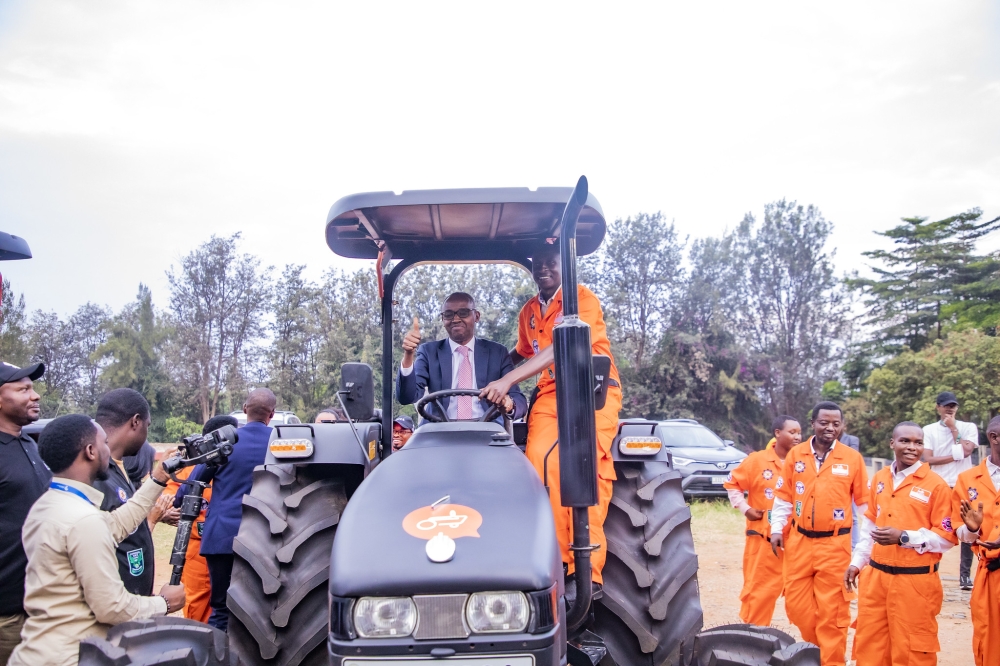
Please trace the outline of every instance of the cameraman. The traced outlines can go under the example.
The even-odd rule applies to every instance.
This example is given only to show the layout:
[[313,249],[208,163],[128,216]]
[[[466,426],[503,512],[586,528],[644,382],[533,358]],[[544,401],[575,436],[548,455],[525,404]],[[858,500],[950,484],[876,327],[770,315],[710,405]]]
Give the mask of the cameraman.
[[232,543],[239,530],[242,513],[242,498],[251,491],[254,467],[263,464],[272,429],[268,426],[276,407],[276,396],[267,388],[252,390],[243,407],[248,423],[238,430],[239,437],[227,464],[221,467],[197,466],[189,478],[205,482],[213,481],[212,500],[206,516],[200,551],[207,562],[211,584],[210,604],[212,609],[208,624],[227,632],[229,615],[226,603],[234,559]]
[[117,543],[134,531],[144,520],[169,477],[159,464],[151,474],[151,483],[144,484],[127,503],[109,513],[98,509],[103,497],[94,484],[108,475],[111,455],[104,430],[87,416],[78,414],[59,417],[44,427],[39,444],[39,454],[55,475],[48,489],[30,510],[23,529],[23,545],[28,558],[24,605],[29,616],[22,631],[23,642],[15,649],[8,663],[13,666],[77,665],[79,640],[92,636],[104,637],[111,625],[178,611],[185,603],[184,585],[162,587],[159,596],[147,597],[128,593],[119,575],[115,551]]

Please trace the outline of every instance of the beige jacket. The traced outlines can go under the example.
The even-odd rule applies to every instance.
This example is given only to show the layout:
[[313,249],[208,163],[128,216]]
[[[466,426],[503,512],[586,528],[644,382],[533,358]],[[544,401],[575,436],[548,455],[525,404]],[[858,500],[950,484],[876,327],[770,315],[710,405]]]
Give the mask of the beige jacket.
[[8,666],[69,666],[78,664],[78,646],[81,639],[91,636],[104,637],[110,625],[166,614],[166,602],[161,596],[143,597],[127,593],[120,578],[115,551],[118,542],[134,531],[146,517],[162,488],[151,482],[146,482],[128,502],[113,512],[99,510],[104,494],[91,486],[56,476],[52,481],[80,490],[90,501],[65,490],[48,489],[31,508],[22,531],[23,545],[28,558],[24,606],[28,617],[21,634],[22,640],[11,656]]

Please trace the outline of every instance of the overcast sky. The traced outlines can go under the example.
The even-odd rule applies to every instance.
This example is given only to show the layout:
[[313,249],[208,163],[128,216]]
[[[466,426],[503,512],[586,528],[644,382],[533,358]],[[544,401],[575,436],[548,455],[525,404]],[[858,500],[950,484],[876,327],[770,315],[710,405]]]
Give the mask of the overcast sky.
[[27,238],[36,258],[0,265],[30,306],[67,314],[88,300],[117,308],[134,297],[139,281],[150,285],[159,306],[168,302],[164,270],[209,236],[243,232],[244,246],[271,264],[304,263],[315,278],[330,266],[363,266],[336,258],[323,243],[324,215],[336,198],[359,191],[485,186],[568,186],[585,173],[608,218],[660,209],[691,237],[718,234],[768,202],[783,197],[817,205],[834,224],[838,263],[843,270],[863,267],[861,253],[878,242],[872,232],[913,214],[938,218],[977,206],[992,218],[1000,213],[1000,4],[994,2],[680,3],[364,3],[25,1],[0,0],[0,229]]

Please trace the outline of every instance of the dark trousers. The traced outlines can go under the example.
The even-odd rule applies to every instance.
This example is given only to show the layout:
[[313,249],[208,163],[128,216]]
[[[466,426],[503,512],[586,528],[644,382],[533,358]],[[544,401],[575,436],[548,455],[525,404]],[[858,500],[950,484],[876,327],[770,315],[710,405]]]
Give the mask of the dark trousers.
[[228,590],[230,583],[234,559],[233,554],[208,554],[204,556],[208,567],[211,586],[210,602],[211,614],[208,621],[209,625],[225,632],[228,628],[229,615],[226,603]]
[[973,557],[973,552],[969,543],[962,542],[960,545],[960,577],[970,577],[971,568]]

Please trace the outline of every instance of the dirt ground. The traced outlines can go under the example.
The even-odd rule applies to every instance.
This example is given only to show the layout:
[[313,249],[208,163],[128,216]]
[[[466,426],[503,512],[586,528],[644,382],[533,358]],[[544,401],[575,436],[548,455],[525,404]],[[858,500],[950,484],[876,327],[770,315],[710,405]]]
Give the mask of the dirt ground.
[[[742,586],[742,551],[745,537],[743,518],[726,503],[714,502],[692,504],[692,529],[700,566],[698,574],[706,627],[739,622],[739,592]],[[955,548],[944,555],[941,568],[945,597],[939,620],[939,638],[942,650],[939,656],[939,666],[967,666],[973,663],[971,648],[972,631],[969,604],[969,593],[958,590],[959,549]],[[154,531],[156,558],[156,590],[169,579],[170,569],[168,562],[175,529],[161,524]],[[798,631],[787,621],[782,598],[775,611],[774,625],[798,638]],[[852,629],[849,635],[849,650],[854,633]],[[856,615],[856,604],[852,604],[852,614]]]

